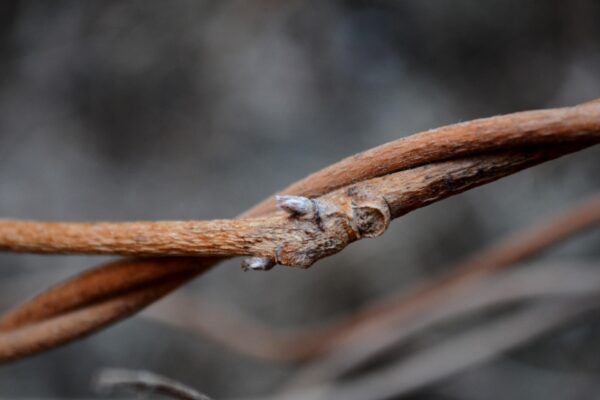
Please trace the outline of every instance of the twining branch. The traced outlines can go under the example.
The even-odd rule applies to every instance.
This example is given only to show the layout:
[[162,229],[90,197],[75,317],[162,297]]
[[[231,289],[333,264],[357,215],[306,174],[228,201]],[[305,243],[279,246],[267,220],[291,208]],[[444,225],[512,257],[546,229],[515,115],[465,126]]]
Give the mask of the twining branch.
[[[248,255],[258,256],[258,264],[251,262],[247,265],[267,268],[274,262],[305,267],[324,257],[338,252],[354,240],[381,234],[391,218],[517,171],[600,142],[600,104],[596,102],[568,108],[520,113],[467,122],[419,134],[387,144],[337,163],[291,187],[285,193],[309,198],[283,198],[281,205],[287,212],[272,213],[275,200],[271,199],[246,213],[243,220],[182,223],[154,223],[150,225],[40,225],[36,223],[10,221],[0,222],[0,245],[5,250],[48,252],[83,252],[119,254],[202,255],[202,259],[191,257],[129,260],[103,267],[49,290],[0,320],[0,361],[15,359],[50,348],[90,333],[140,310],[217,263],[215,256]],[[135,281],[130,284],[129,271],[143,270]],[[181,240],[172,240],[172,233]]]
[[314,199],[299,197],[280,197],[280,206],[286,210],[263,217],[234,220],[174,222],[100,223],[48,223],[17,221],[0,221],[0,249],[24,252],[108,254],[150,256],[162,255],[221,256],[235,256],[250,255],[268,258],[274,263],[291,266],[308,267],[318,260],[343,250],[348,244],[363,237],[381,236],[392,219],[410,211],[477,186],[484,184],[522,169],[579,149],[587,145],[588,139],[582,144],[571,144],[560,146],[544,146],[540,149],[503,152],[432,164],[364,181]]
[[4,316],[0,321],[0,361],[4,362],[17,359],[52,348],[94,332],[103,327],[131,315],[174,290],[183,283],[209,268],[215,262],[208,259],[196,260],[189,258],[149,258],[145,259],[118,261],[84,273],[71,280],[50,289]]
[[[529,111],[482,119],[446,126],[399,139],[345,159],[311,175],[283,190],[280,194],[287,194],[314,197],[357,182],[430,163],[503,149],[518,148],[598,138],[600,98],[578,106],[565,108]],[[273,198],[269,198],[250,210],[245,215],[258,215],[271,211],[275,204]]]

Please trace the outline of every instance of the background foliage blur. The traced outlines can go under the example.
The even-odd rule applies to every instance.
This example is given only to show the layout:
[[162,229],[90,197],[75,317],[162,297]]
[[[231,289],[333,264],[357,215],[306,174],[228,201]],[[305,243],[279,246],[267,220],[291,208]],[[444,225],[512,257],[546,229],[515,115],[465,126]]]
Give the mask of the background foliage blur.
[[[594,0],[392,1],[191,1],[6,1],[0,13],[0,217],[54,220],[206,219],[232,216],[293,181],[350,154],[422,130],[468,119],[521,110],[574,104],[600,97],[600,3]],[[305,271],[277,268],[269,273],[240,273],[237,260],[226,263],[183,289],[212,301],[227,303],[256,318],[278,326],[301,326],[345,315],[385,294],[401,290],[443,272],[445,267],[504,236],[556,212],[599,188],[600,149],[596,148],[541,166],[419,211],[396,221],[384,237],[359,243]],[[204,339],[135,317],[82,342],[0,368],[0,396],[70,397],[90,396],[90,377],[98,367],[113,366],[148,369],[190,383],[216,398],[270,392],[294,372],[294,368],[257,362]],[[552,335],[489,366],[455,377],[450,384],[468,383],[471,393],[458,398],[576,398],[544,385],[559,373],[594,374],[600,369],[600,319],[591,318]],[[35,292],[106,259],[100,258],[0,254],[0,310],[5,311]],[[591,232],[545,255],[554,258],[598,259],[600,234]],[[532,386],[526,376],[533,369],[544,378]],[[425,399],[444,392],[444,384],[425,393]]]

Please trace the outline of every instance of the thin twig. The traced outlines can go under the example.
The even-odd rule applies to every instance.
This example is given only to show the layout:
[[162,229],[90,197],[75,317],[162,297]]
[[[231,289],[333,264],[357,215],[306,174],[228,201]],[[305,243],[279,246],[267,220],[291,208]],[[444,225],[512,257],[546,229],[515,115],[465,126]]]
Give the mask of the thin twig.
[[387,367],[345,383],[337,383],[305,388],[300,392],[273,397],[278,400],[377,400],[385,398],[397,398],[432,384],[452,375],[489,360],[505,352],[523,344],[584,315],[600,308],[600,298],[597,294],[573,299],[563,299],[549,302],[545,301],[531,306],[454,338],[415,354],[407,359],[403,359]]
[[[493,300],[531,297],[535,298],[539,295],[546,297],[499,318],[425,348],[394,361],[387,366],[356,378],[337,382],[328,381],[299,387],[294,390],[267,398],[274,400],[315,400],[326,399],[363,400],[389,398],[397,398],[426,387],[481,363],[485,362],[600,308],[600,293],[597,282],[600,276],[596,267],[571,265],[547,266],[541,265],[532,270],[521,269],[499,278],[489,278],[486,284],[475,288],[464,298],[456,298],[434,317],[424,316],[425,320],[436,321],[438,316],[463,310],[477,309],[479,300],[493,304]],[[425,324],[409,333],[397,327],[384,333],[397,343],[431,324]],[[533,293],[527,294],[531,286]],[[375,337],[370,343],[379,340]]]
[[300,388],[332,381],[364,365],[369,361],[386,354],[406,341],[435,326],[459,317],[495,306],[516,303],[525,300],[537,300],[550,299],[558,297],[592,295],[597,294],[600,282],[600,273],[595,265],[560,263],[562,264],[544,264],[504,273],[498,276],[488,277],[481,282],[468,288],[454,296],[446,298],[445,302],[429,312],[407,320],[403,324],[383,326],[360,340],[355,340],[351,348],[346,347],[309,367],[304,369],[287,384],[287,388]]
[[161,394],[175,399],[184,400],[211,400],[209,397],[191,388],[173,380],[147,371],[141,371],[116,368],[106,368],[99,371],[95,379],[94,386],[97,391],[101,393],[110,393],[120,389],[125,389],[136,392],[152,392]]

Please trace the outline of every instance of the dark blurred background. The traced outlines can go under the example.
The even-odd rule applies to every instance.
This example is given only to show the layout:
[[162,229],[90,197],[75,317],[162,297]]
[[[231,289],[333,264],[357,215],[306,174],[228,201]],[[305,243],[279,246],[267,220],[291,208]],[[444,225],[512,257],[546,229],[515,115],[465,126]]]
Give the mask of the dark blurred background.
[[[526,109],[571,105],[600,97],[600,2],[594,0],[316,1],[273,0],[237,1],[5,1],[0,12],[0,217],[53,220],[207,219],[233,216],[282,187],[345,156],[409,134],[450,123]],[[183,289],[215,302],[228,304],[257,319],[276,326],[297,327],[350,314],[378,297],[405,289],[444,272],[445,268],[512,232],[556,213],[597,190],[600,171],[599,147],[538,167],[413,213],[397,221],[383,237],[358,243],[306,271],[278,268],[269,273],[241,273],[238,260],[227,262]],[[295,368],[255,361],[204,338],[134,317],[81,342],[0,368],[0,397],[90,397],[90,377],[100,367],[111,366],[147,369],[190,383],[217,398],[269,393],[294,373]],[[534,387],[514,377],[532,369],[550,382],[559,373],[600,374],[600,316],[568,327],[503,359],[513,376],[488,365],[424,392],[423,398],[434,398],[462,379],[472,391],[456,398],[577,398],[539,383]],[[0,311],[6,310],[48,286],[106,260],[102,258],[0,254]],[[544,255],[555,259],[599,259],[598,231],[582,236]]]

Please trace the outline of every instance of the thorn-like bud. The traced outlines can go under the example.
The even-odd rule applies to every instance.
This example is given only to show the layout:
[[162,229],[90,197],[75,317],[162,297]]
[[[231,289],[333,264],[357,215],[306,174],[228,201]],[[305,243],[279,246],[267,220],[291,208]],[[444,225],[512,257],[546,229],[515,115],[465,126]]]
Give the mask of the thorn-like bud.
[[300,196],[278,195],[274,197],[276,198],[277,207],[293,215],[307,215],[315,212],[315,205],[314,201],[308,198]]
[[275,266],[275,262],[268,258],[260,257],[251,257],[243,260],[241,266],[242,270],[245,271],[252,270],[267,271],[271,269]]

